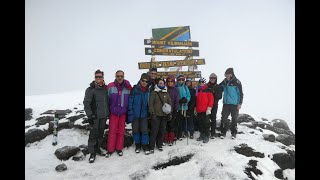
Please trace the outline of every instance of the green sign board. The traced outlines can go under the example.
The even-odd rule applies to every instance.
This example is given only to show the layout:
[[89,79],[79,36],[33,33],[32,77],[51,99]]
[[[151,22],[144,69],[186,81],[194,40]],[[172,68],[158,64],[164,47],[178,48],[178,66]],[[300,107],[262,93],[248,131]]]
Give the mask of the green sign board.
[[199,50],[187,49],[173,49],[155,48],[145,48],[145,55],[158,55],[175,56],[199,56]]
[[200,65],[204,65],[205,63],[205,59],[191,59],[187,60],[179,60],[165,61],[147,62],[140,62],[138,63],[139,69],[143,69],[158,68],[174,67],[177,66],[187,66]]

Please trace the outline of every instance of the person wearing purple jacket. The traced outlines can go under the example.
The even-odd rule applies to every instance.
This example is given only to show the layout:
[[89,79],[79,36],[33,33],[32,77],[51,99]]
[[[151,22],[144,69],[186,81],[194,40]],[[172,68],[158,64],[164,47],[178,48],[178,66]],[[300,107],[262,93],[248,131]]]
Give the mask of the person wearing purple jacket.
[[132,87],[129,81],[124,79],[124,73],[121,69],[116,72],[115,78],[116,78],[114,82],[109,83],[107,87],[108,91],[109,101],[110,116],[109,121],[109,130],[107,147],[107,151],[106,157],[110,157],[112,153],[116,150],[119,156],[123,155],[122,148],[123,150],[124,140],[125,124],[126,116],[128,109],[128,103],[130,92]]
[[178,88],[175,87],[175,78],[173,75],[169,75],[166,80],[168,92],[170,96],[171,100],[172,113],[172,117],[171,120],[167,121],[166,131],[164,135],[164,143],[168,143],[169,146],[172,146],[175,138],[175,133],[177,127],[176,123],[176,119],[179,105],[180,94]]

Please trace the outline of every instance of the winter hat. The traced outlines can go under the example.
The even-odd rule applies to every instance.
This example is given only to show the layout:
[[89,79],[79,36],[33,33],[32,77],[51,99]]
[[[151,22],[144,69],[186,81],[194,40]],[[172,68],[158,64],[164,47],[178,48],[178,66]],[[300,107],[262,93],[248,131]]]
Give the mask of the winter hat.
[[185,76],[182,74],[178,74],[176,77],[177,81],[180,79],[185,79]]
[[148,77],[149,77],[147,73],[143,73],[141,76],[140,80],[145,79],[149,80],[148,79]]
[[233,68],[228,68],[225,72],[225,74],[230,74],[234,75],[234,73]]
[[151,67],[150,72],[154,71],[157,72],[157,68],[152,68]]
[[215,73],[211,73],[209,77],[209,78],[214,77],[216,77],[217,79],[217,75]]
[[192,79],[191,78],[187,78],[186,81],[192,81]]
[[198,83],[202,82],[206,83],[206,79],[204,78],[200,78],[198,82],[200,82]]
[[175,82],[175,79],[173,75],[169,75],[166,79],[166,81],[171,80],[174,82]]
[[164,81],[164,84],[166,82],[164,78],[158,78],[156,82],[157,85],[160,80]]

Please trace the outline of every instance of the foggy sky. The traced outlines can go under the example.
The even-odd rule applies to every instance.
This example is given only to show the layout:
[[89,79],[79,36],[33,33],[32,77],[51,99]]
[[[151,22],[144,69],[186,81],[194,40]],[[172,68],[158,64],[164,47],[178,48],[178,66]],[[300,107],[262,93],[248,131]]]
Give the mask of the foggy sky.
[[[191,40],[199,42],[200,56],[194,58],[205,58],[207,65],[200,65],[198,69],[202,72],[202,76],[208,80],[209,75],[214,71],[218,76],[218,82],[222,82],[225,70],[230,67],[234,68],[235,74],[242,82],[244,97],[243,106],[239,113],[248,111],[267,118],[281,118],[290,122],[291,130],[294,126],[295,114],[295,20],[295,2],[291,0],[203,0],[196,1],[188,0],[163,0],[159,1],[151,0],[92,0],[26,0],[25,35],[25,62],[26,77],[25,95],[32,95],[65,92],[75,90],[85,90],[93,79],[93,74],[96,69],[104,70],[107,83],[114,80],[114,73],[119,69],[125,70],[125,78],[135,84],[145,70],[138,70],[138,62],[150,61],[150,56],[144,54],[144,46],[143,39],[151,38],[153,28],[158,28],[182,26],[190,26]],[[181,57],[157,56],[155,60],[172,60],[181,59]]]

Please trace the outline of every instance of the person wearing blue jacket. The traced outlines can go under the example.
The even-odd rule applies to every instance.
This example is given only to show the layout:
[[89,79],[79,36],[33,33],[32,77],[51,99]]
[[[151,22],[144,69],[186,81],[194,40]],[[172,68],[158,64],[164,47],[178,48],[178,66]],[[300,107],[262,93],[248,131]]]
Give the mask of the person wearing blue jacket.
[[222,139],[227,136],[226,135],[226,125],[228,116],[231,114],[232,119],[231,126],[231,137],[232,139],[236,138],[237,130],[237,121],[239,113],[239,108],[240,110],[243,100],[243,95],[242,86],[240,80],[236,78],[233,68],[228,68],[225,72],[225,79],[218,85],[222,86],[223,90],[223,105],[221,123],[221,131],[222,135],[219,137]]
[[178,120],[178,126],[177,139],[182,140],[182,138],[184,138],[189,135],[187,134],[183,134],[185,133],[184,131],[188,132],[187,131],[186,122],[186,117],[183,113],[183,111],[187,111],[188,109],[188,102],[190,101],[191,97],[189,89],[185,84],[185,80],[186,80],[185,76],[181,74],[177,74],[176,79],[178,83],[176,85],[177,89],[178,88],[180,95],[179,105],[178,112],[179,115]]
[[147,86],[148,82],[148,75],[147,73],[143,73],[138,83],[133,88],[131,91],[129,98],[128,111],[128,122],[131,123],[132,121],[133,137],[135,142],[136,148],[134,152],[139,153],[142,147],[143,150],[146,155],[150,154],[149,145],[148,123],[149,109],[149,103],[150,91]]

